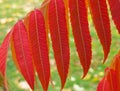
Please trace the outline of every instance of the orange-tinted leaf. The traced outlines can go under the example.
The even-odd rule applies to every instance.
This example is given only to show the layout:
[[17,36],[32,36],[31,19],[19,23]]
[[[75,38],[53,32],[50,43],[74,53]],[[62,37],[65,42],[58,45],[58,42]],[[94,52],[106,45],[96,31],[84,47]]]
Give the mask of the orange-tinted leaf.
[[111,37],[110,24],[108,15],[108,11],[107,7],[106,0],[89,0],[89,4],[92,17],[96,30],[101,43],[103,47],[104,53],[104,63],[109,53],[110,49],[111,41]]
[[34,58],[34,62],[39,78],[43,87],[44,91],[47,91],[49,82],[50,75],[50,71],[49,56],[48,52],[47,39],[46,35],[45,26],[44,17],[40,11],[36,9],[37,10],[32,11],[32,12],[29,17],[29,36],[32,50],[33,58]]
[[70,57],[69,50],[69,44],[68,35],[67,24],[65,12],[65,8],[63,0],[51,0],[49,7],[49,20],[50,32],[52,41],[52,45],[54,53],[54,56],[56,61],[58,72],[59,73],[62,85],[62,86],[61,90],[64,87],[66,80],[68,72],[69,66],[69,61]]
[[20,71],[20,69],[19,65],[17,61],[15,50],[13,39],[13,36],[11,39],[11,51],[13,60],[18,70]]
[[49,49],[49,35],[48,37],[49,33],[49,24],[48,13],[48,9],[50,1],[51,0],[44,0],[44,1],[41,6],[40,9],[40,10],[44,17],[45,22],[46,34],[48,47]]
[[83,77],[87,74],[89,67],[90,67],[92,54],[91,47],[91,39],[89,31],[87,16],[87,11],[85,3],[85,0],[69,0],[70,15],[72,27],[73,34],[74,36],[75,42],[77,49],[77,51],[79,55],[80,60],[84,70],[84,74]]
[[110,87],[108,82],[105,76],[99,83],[97,89],[97,91],[110,91],[110,88],[108,87]]
[[32,90],[33,88],[34,90],[34,71],[32,59],[32,54],[30,50],[30,47],[28,37],[27,31],[22,21],[21,20],[17,22],[14,27],[13,38],[13,44],[15,49],[16,59],[18,61],[16,61],[22,74],[30,86]]
[[28,13],[26,17],[24,19],[24,21],[23,21],[27,31],[28,33],[29,27],[29,17],[31,13],[32,12]]
[[64,2],[65,8],[65,12],[67,25],[68,33],[68,38],[69,36],[69,4],[68,0],[63,0]]
[[[112,61],[111,68],[113,68],[115,70],[117,75],[116,74],[117,78],[116,76],[117,79],[117,82],[116,82],[118,85],[120,85],[120,54],[118,53],[114,58],[113,63]],[[120,91],[120,86],[119,86],[118,87],[118,91]]]
[[117,27],[119,34],[120,32],[120,0],[108,0],[109,4],[112,17],[113,20],[116,26],[116,29]]

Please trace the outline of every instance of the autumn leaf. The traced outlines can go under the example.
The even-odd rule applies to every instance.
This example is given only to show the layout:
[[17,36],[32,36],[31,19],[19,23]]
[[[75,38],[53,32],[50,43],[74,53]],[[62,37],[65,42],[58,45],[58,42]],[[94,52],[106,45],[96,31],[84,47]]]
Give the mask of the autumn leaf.
[[92,55],[91,46],[91,38],[88,25],[87,14],[87,9],[85,4],[85,0],[69,0],[70,15],[72,27],[72,31],[73,33],[76,46],[77,50],[80,60],[81,63],[83,67],[84,73],[83,77],[85,77],[89,69],[91,62]]
[[54,53],[54,56],[56,61],[58,72],[59,73],[62,85],[61,90],[64,87],[66,80],[68,72],[69,66],[70,55],[69,52],[69,46],[68,33],[67,26],[66,15],[65,15],[66,13],[64,4],[63,0],[51,0],[49,7],[49,19],[50,33],[52,41],[52,45]]
[[90,11],[92,16],[93,22],[95,26],[96,31],[102,45],[104,52],[104,63],[107,58],[110,50],[111,41],[111,37],[110,24],[108,13],[107,4],[106,5],[106,0],[89,0],[88,5],[89,3]]
[[108,82],[105,76],[99,83],[97,87],[97,91],[110,91],[110,88],[108,87],[110,87]]
[[16,58],[17,61],[16,61],[22,74],[30,86],[32,90],[33,89],[34,91],[34,71],[32,59],[32,53],[31,53],[29,41],[27,31],[21,19],[20,21],[18,21],[15,25],[13,29],[14,30],[13,35],[13,45],[15,50]]
[[8,50],[10,42],[11,37],[13,32],[13,30],[11,30],[7,35],[4,40],[1,46],[0,47],[0,75],[4,77],[3,80],[4,78],[4,86],[7,91],[8,91],[7,81],[6,72],[6,64],[7,60],[6,62],[7,58]]
[[118,85],[117,74],[115,70],[108,68],[106,70],[106,78],[108,82],[109,86],[109,90],[110,89],[109,91],[119,91],[118,89]]
[[108,0],[109,4],[112,17],[113,20],[116,26],[116,29],[117,27],[119,34],[120,32],[120,0]]
[[33,10],[29,17],[29,34],[30,44],[32,49],[32,53],[34,61],[34,62],[36,69],[39,78],[43,87],[44,91],[47,91],[49,83],[50,75],[50,71],[49,56],[48,49],[47,40],[45,27],[45,23],[44,18],[42,14],[39,10],[35,9],[34,12]]

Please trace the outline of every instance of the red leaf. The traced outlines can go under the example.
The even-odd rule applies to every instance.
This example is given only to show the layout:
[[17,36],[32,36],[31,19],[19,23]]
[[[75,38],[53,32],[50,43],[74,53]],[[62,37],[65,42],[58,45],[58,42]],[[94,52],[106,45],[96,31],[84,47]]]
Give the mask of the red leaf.
[[30,47],[28,37],[27,31],[22,21],[21,20],[17,22],[14,27],[13,38],[13,43],[15,50],[16,57],[19,68],[24,77],[30,86],[32,90],[33,89],[34,91],[34,70],[32,60],[32,54],[30,50]]
[[56,62],[58,71],[59,73],[62,84],[62,88],[61,89],[64,87],[66,80],[68,72],[69,66],[69,61],[70,57],[69,50],[69,44],[68,35],[67,24],[65,12],[65,8],[63,0],[51,0],[49,7],[49,20],[50,32],[52,41],[52,45],[53,49]]
[[90,9],[92,17],[96,30],[101,43],[103,47],[104,53],[104,63],[106,59],[110,50],[111,40],[111,36],[110,25],[110,21],[109,20],[107,7],[106,0],[89,0]]
[[50,49],[49,46],[50,42],[49,44],[49,35],[48,37],[49,31],[49,22],[48,15],[49,17],[48,13],[48,9],[50,1],[51,0],[44,0],[44,1],[41,5],[40,10],[44,17],[45,21],[46,34],[47,36],[46,35],[47,39],[48,49]]
[[84,70],[84,73],[83,78],[87,73],[91,63],[91,58],[92,54],[91,47],[91,39],[88,26],[87,13],[86,5],[85,4],[85,0],[69,0],[70,15],[72,27],[73,34],[74,36],[75,42],[77,49],[77,51],[79,55],[80,60]]
[[109,87],[110,87],[108,82],[105,76],[100,82],[98,85],[97,90],[98,91],[110,91]]
[[[120,53],[118,53],[114,58],[112,64],[111,63],[111,68],[113,68],[115,70],[116,74],[117,81],[116,82],[119,86],[120,84]],[[118,88],[118,91],[120,91],[120,86],[116,87]]]
[[0,48],[0,76],[4,77],[4,86],[6,90],[7,91],[8,91],[8,87],[6,75],[6,64],[7,60],[6,62],[7,58],[8,50],[10,42],[11,37],[13,32],[13,30],[11,30],[7,35],[4,40]]
[[109,4],[112,17],[113,20],[116,26],[116,29],[117,27],[119,34],[120,32],[120,0],[108,0]]
[[12,31],[10,31],[5,38],[0,48],[0,75],[1,73],[4,77],[6,73],[6,61],[8,52],[8,48],[9,46],[10,40],[12,33]]
[[115,71],[112,69],[108,68],[106,71],[106,77],[109,85],[109,89],[111,89],[108,91],[119,91],[118,88],[119,87],[118,82],[117,75],[116,71]]
[[42,14],[39,10],[36,10],[32,11],[32,12],[29,17],[29,36],[31,44],[32,52],[34,60],[34,62],[38,75],[43,87],[44,91],[47,91],[49,82],[50,75],[50,71],[49,56],[48,51],[47,40],[45,28],[45,24],[43,15]]

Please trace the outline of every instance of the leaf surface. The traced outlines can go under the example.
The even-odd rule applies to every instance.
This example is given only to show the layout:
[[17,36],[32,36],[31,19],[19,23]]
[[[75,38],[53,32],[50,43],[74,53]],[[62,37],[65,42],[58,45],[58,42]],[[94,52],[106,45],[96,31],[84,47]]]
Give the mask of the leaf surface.
[[52,45],[54,53],[54,56],[56,61],[58,72],[59,73],[62,85],[61,90],[64,87],[66,80],[68,72],[69,66],[70,53],[69,52],[69,47],[68,32],[67,28],[66,13],[64,4],[63,0],[51,0],[49,7],[49,19],[50,33],[52,41]]
[[109,85],[109,89],[111,89],[108,91],[119,91],[118,88],[119,85],[118,84],[117,74],[115,70],[108,68],[106,71],[106,77]]
[[109,87],[110,87],[108,82],[105,76],[99,83],[97,89],[97,91],[110,91]]
[[10,42],[11,37],[13,32],[13,30],[11,30],[7,35],[4,40],[1,46],[0,47],[0,76],[3,77],[4,84],[3,84],[5,88],[6,91],[8,91],[8,86],[6,74],[6,61],[7,63],[6,59],[7,61],[8,50]]
[[1,73],[4,77],[6,73],[6,64],[7,60],[6,62],[7,58],[8,50],[11,36],[12,35],[12,31],[10,31],[5,38],[1,46],[0,47],[0,75]]
[[119,34],[120,32],[120,0],[108,0],[109,4],[112,17],[113,20],[116,26],[116,29],[117,27]]
[[109,53],[110,49],[111,42],[111,38],[110,23],[108,14],[107,3],[106,5],[106,0],[89,0],[90,11],[92,16],[93,22],[95,26],[95,28],[97,32],[97,34],[99,38],[103,48],[104,54],[104,63]]
[[[111,64],[110,68],[114,70],[115,70],[116,74],[117,81],[115,82],[119,85],[120,85],[120,53],[118,53],[114,58]],[[118,85],[117,89],[118,87],[118,91],[120,91],[120,88]]]
[[75,43],[77,50],[80,60],[81,63],[84,71],[84,73],[83,77],[87,74],[89,67],[90,67],[92,54],[91,47],[91,39],[89,31],[87,16],[87,11],[85,3],[85,0],[69,0],[70,15],[72,27],[72,31],[74,36]]
[[50,77],[50,71],[49,56],[48,50],[47,39],[46,35],[45,24],[44,17],[40,11],[36,9],[37,10],[32,11],[32,12],[29,17],[29,34],[30,42],[32,50],[32,54],[33,56],[34,62],[36,69],[37,72],[43,88],[45,90],[43,91],[47,91]]
[[16,60],[18,61],[16,61],[22,74],[30,86],[32,90],[33,89],[34,91],[34,71],[32,59],[32,54],[30,50],[30,46],[28,36],[27,31],[22,21],[23,20],[21,20],[17,22],[14,27],[13,38],[13,43],[14,47],[15,51],[14,49],[16,56]]

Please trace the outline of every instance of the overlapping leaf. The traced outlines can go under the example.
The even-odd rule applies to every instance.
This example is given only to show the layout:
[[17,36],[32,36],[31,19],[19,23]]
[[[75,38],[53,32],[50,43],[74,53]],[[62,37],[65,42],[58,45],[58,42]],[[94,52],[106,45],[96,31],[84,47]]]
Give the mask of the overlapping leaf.
[[98,85],[97,90],[98,91],[120,91],[117,89],[119,89],[118,85],[119,87],[118,83],[117,74],[115,70],[110,68],[107,68],[105,72],[105,76]]
[[7,58],[8,50],[10,42],[11,37],[13,32],[13,30],[11,30],[7,35],[4,40],[1,46],[0,47],[0,76],[3,77],[4,85],[5,89],[8,90],[7,84],[6,73],[6,64],[7,60],[6,62]]
[[83,67],[84,73],[83,77],[87,74],[89,67],[90,67],[92,54],[91,49],[91,37],[89,31],[88,24],[87,15],[87,11],[85,3],[85,0],[69,0],[70,15],[72,27],[72,29],[74,37],[77,50],[77,51],[79,55],[80,60]]
[[16,55],[16,61],[22,74],[30,86],[32,90],[33,88],[34,90],[34,69],[32,59],[32,54],[30,50],[30,47],[28,37],[27,31],[22,21],[20,21],[22,20],[18,21],[15,25],[13,29],[14,30],[13,35],[13,41],[14,51]]
[[102,81],[98,84],[97,91],[120,91],[120,86],[119,88],[120,82],[120,53],[118,53],[114,58],[110,66],[110,67],[105,70],[105,76]]
[[117,81],[118,83],[117,76],[117,72],[116,74],[115,70],[108,68],[106,71],[106,76],[109,86],[109,90],[112,91],[119,91],[118,89],[118,85]]
[[93,21],[97,32],[98,36],[103,47],[104,53],[104,63],[106,59],[110,50],[111,40],[111,36],[110,25],[110,21],[109,20],[107,7],[106,0],[89,0],[90,11],[92,16]]
[[108,0],[109,4],[112,17],[112,19],[113,19],[117,29],[118,29],[119,34],[120,32],[120,0]]
[[6,70],[6,61],[8,52],[8,48],[9,46],[10,40],[12,33],[12,31],[10,31],[5,38],[0,48],[0,73],[4,76],[5,76]]
[[49,20],[50,32],[52,41],[52,45],[53,49],[56,62],[58,71],[61,79],[62,84],[62,88],[61,89],[63,88],[66,81],[67,76],[69,67],[69,61],[70,57],[69,50],[68,32],[67,28],[67,24],[65,12],[65,8],[63,0],[51,0],[49,7]]
[[100,82],[98,85],[97,90],[98,91],[110,91],[109,84],[105,76]]
[[42,14],[39,10],[35,9],[37,10],[32,11],[32,12],[29,17],[29,34],[30,42],[32,50],[32,54],[34,59],[34,62],[38,75],[43,87],[44,91],[47,91],[49,82],[50,74],[50,68],[49,59],[48,52],[47,39],[46,35],[45,26],[44,18]]

